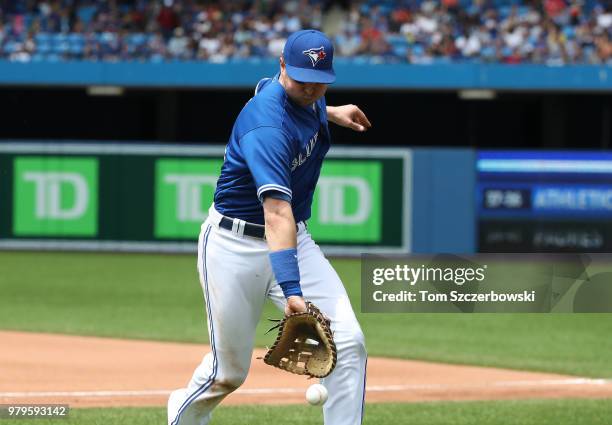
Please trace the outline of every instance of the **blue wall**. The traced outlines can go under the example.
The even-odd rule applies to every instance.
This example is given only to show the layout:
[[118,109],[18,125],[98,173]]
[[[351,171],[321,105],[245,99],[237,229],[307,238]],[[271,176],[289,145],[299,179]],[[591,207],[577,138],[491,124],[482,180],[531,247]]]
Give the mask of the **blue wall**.
[[412,253],[474,253],[476,248],[475,186],[476,182],[475,151],[467,149],[414,149],[412,155],[413,178],[412,199]]
[[[460,89],[545,90],[612,90],[612,67],[602,66],[576,66],[550,67],[538,65],[503,65],[457,64],[419,65],[395,64],[374,65],[338,59],[335,66],[339,79],[334,87],[345,88]],[[83,62],[36,62],[24,64],[0,61],[0,85],[68,85],[72,86],[93,85],[106,85],[162,87],[245,87],[252,88],[261,77],[272,75],[278,68],[278,62],[274,60],[249,61],[215,64],[200,62],[138,63],[137,62],[109,63]]]

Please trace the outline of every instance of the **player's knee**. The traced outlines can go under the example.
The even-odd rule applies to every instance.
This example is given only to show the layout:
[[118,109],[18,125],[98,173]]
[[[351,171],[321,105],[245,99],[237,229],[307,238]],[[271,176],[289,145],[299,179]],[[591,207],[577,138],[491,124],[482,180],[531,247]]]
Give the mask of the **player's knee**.
[[235,374],[237,375],[230,376],[226,378],[216,380],[214,385],[218,391],[228,394],[236,390],[243,384],[246,379],[246,374]]

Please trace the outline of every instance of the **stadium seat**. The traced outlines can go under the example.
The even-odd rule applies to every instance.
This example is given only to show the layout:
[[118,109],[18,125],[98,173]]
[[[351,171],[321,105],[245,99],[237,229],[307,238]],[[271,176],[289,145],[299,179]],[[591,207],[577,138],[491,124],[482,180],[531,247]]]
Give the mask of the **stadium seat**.
[[61,56],[55,53],[51,53],[45,56],[45,60],[49,62],[58,62],[62,60]]
[[51,45],[47,42],[43,42],[41,43],[37,43],[36,46],[36,51],[42,54],[45,54],[50,52],[51,50]]
[[54,44],[52,49],[53,53],[62,54],[64,54],[68,52],[70,48],[70,44],[66,41],[64,42]]
[[70,44],[69,47],[68,52],[72,55],[77,56],[83,54],[85,49],[84,50],[85,44],[75,43],[77,44]]
[[21,43],[17,42],[18,41],[9,40],[4,46],[4,51],[10,54],[15,52],[21,48]]
[[56,34],[51,34],[51,42],[56,46],[62,44],[67,43],[68,39],[68,35],[61,33],[54,33]]
[[68,36],[68,41],[71,45],[78,44],[85,44],[85,37],[83,34],[79,33],[70,33]]
[[138,46],[146,44],[147,40],[147,35],[142,33],[135,33],[128,35],[126,38],[128,44]]
[[50,43],[51,41],[51,34],[43,32],[39,32],[41,33],[37,33],[34,37],[34,39],[37,44],[44,43]]

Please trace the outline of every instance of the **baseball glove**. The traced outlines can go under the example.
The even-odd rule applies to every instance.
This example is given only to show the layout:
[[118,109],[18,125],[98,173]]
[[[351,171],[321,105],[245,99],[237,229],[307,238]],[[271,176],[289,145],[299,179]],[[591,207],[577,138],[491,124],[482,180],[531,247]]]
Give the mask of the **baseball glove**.
[[282,369],[295,374],[321,378],[328,376],[336,366],[337,358],[337,352],[330,326],[330,320],[312,303],[306,302],[307,312],[294,313],[284,318],[269,331],[279,328],[277,339],[265,355],[264,362],[269,365]]

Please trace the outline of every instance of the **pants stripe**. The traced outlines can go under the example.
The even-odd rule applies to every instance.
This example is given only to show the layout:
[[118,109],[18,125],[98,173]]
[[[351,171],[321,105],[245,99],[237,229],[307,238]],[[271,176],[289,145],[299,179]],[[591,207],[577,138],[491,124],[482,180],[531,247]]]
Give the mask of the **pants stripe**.
[[206,262],[206,251],[209,234],[212,226],[208,225],[203,240],[203,260],[202,269],[204,272],[204,288],[206,296],[206,300],[208,316],[208,322],[210,326],[210,340],[213,356],[213,371],[211,375],[194,393],[189,396],[181,406],[174,421],[173,420],[172,425],[178,425],[181,417],[187,407],[196,399],[207,391],[214,382],[217,372],[217,367],[218,365],[216,352],[214,334],[214,327],[212,319],[210,299],[208,289],[207,271]]
[[366,389],[367,369],[367,364],[368,358],[366,355],[364,371],[363,388],[363,392],[361,408],[361,421],[359,422],[363,423],[364,412],[365,402]]

